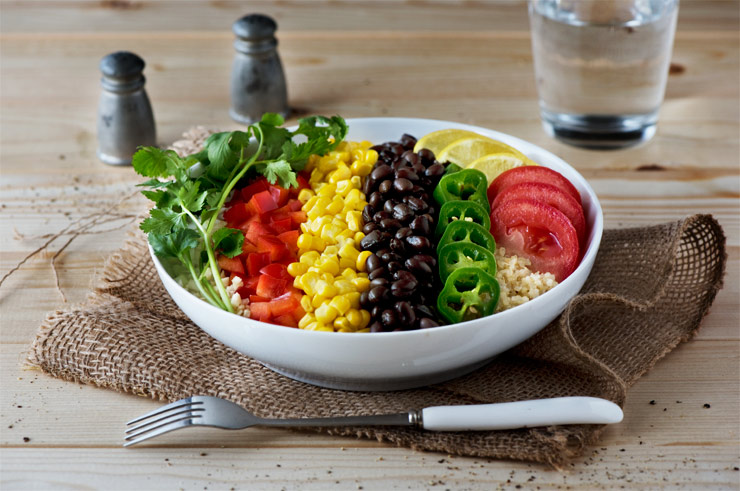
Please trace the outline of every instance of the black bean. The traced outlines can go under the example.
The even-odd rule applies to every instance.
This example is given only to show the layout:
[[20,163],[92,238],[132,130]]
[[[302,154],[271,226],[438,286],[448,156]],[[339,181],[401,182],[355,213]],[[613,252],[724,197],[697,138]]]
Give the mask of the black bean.
[[400,144],[395,142],[392,142],[389,146],[390,150],[395,154],[399,156],[405,151],[404,147]]
[[404,241],[400,239],[394,237],[389,242],[391,250],[399,254],[404,254],[405,250],[405,248]]
[[361,241],[360,246],[365,250],[372,250],[377,247],[378,247],[381,241],[381,236],[379,230],[374,230],[369,234],[364,237]]
[[420,254],[416,256],[418,260],[424,262],[433,268],[436,267],[437,263],[437,259],[433,256],[426,254]]
[[400,228],[396,231],[395,238],[400,239],[404,239],[409,236],[413,234],[412,230],[408,227],[404,227]]
[[434,225],[435,221],[433,217],[434,209],[431,205],[429,208],[429,212],[422,215],[421,216],[426,218],[430,225]]
[[417,314],[417,317],[427,317],[432,318],[435,316],[432,310],[432,309],[425,305],[415,305],[415,309]]
[[363,309],[369,308],[370,307],[369,294],[369,290],[365,290],[367,291],[362,292],[360,296],[360,304]]
[[362,192],[366,195],[364,196],[369,196],[374,189],[375,187],[376,182],[375,180],[368,177],[364,182],[362,188]]
[[374,221],[378,223],[387,218],[391,218],[391,214],[387,213],[383,211],[379,211],[372,215],[372,221]]
[[430,150],[425,148],[419,151],[418,156],[422,159],[423,163],[424,161],[428,162],[432,162],[435,160],[435,156],[433,152]]
[[403,203],[398,203],[400,204],[395,205],[393,209],[393,217],[398,220],[405,222],[413,218],[414,214],[413,210],[407,205]]
[[418,162],[412,165],[412,168],[417,174],[418,175],[422,176],[426,168],[420,159]]
[[416,282],[417,280],[415,276],[411,273],[408,271],[404,270],[401,270],[394,272],[392,276],[394,280],[401,280],[412,281]]
[[380,285],[382,286],[377,286],[369,290],[368,299],[371,304],[377,304],[385,300],[389,297],[389,291],[387,287]]
[[391,199],[387,199],[383,205],[383,211],[388,212],[386,213],[392,214],[393,212],[393,208],[397,203],[397,202]]
[[419,181],[419,176],[413,169],[409,168],[400,168],[395,174],[397,179],[403,178],[408,180],[412,182]]
[[378,278],[385,276],[386,272],[385,268],[383,266],[372,271],[368,274],[368,279],[372,281]]
[[414,196],[409,196],[406,202],[413,211],[418,213],[423,212],[427,209],[428,206],[426,202],[423,200]]
[[411,164],[413,166],[418,163],[421,163],[421,160],[418,154],[409,151],[403,153],[401,157]]
[[399,228],[402,226],[400,221],[393,218],[383,218],[379,223],[380,227],[385,231],[391,232],[395,232]]
[[413,149],[417,142],[417,140],[414,136],[407,134],[403,134],[401,138],[400,139],[400,143],[404,148],[409,149]]
[[393,187],[393,181],[389,179],[385,179],[387,180],[382,181],[378,188],[380,192],[384,195],[386,195],[390,192]]
[[393,187],[396,192],[406,194],[414,189],[414,184],[409,179],[401,177],[394,180],[393,183]]
[[398,301],[394,306],[394,308],[399,315],[400,320],[403,325],[408,326],[413,326],[416,322],[416,316],[413,308],[409,302],[405,301]]
[[368,222],[372,221],[373,214],[374,214],[374,207],[368,204],[363,209],[362,217],[364,222]]
[[423,274],[432,274],[432,268],[425,262],[418,259],[418,256],[413,256],[405,261],[405,267],[411,271]]
[[398,317],[394,310],[387,309],[382,312],[381,317],[381,321],[383,325],[387,328],[394,327],[398,320]]
[[429,236],[431,233],[431,228],[430,224],[428,220],[425,216],[417,216],[410,222],[410,229],[414,231],[418,235]]
[[431,243],[428,238],[423,236],[414,235],[406,238],[406,243],[414,249],[419,252],[431,248]]
[[401,256],[388,250],[388,251],[381,254],[378,254],[380,258],[384,261],[385,265],[393,261],[402,261],[402,260]]
[[439,163],[435,163],[430,166],[425,170],[424,174],[429,177],[438,177],[443,175],[446,171],[445,166]]
[[374,318],[379,318],[381,314],[384,309],[385,308],[380,305],[374,305],[370,310],[371,316]]
[[402,269],[403,269],[403,265],[401,262],[397,261],[392,261],[387,264],[387,268],[388,272],[392,274],[393,273]]
[[376,333],[383,332],[383,325],[378,321],[376,321],[371,324],[370,323],[369,329],[371,333]]
[[371,254],[368,258],[366,262],[366,270],[370,272],[382,267],[384,263],[376,254]]
[[370,174],[369,178],[376,181],[382,181],[392,174],[392,169],[390,166],[383,164],[376,166]]
[[394,297],[404,297],[409,295],[415,290],[418,285],[416,281],[402,279],[395,281],[391,284],[391,291]]
[[382,194],[376,191],[372,193],[371,192],[368,202],[372,207],[373,209],[377,209],[377,210],[381,209],[383,202],[383,198]]
[[363,226],[362,231],[365,235],[369,234],[377,228],[377,224],[376,223],[371,221],[367,221]]
[[422,318],[419,322],[419,326],[421,329],[425,329],[434,327],[438,327],[439,325],[436,321],[428,317],[424,317],[426,318]]
[[374,279],[370,282],[370,289],[371,289],[377,286],[384,286],[387,288],[389,284],[389,280],[383,277],[379,277]]

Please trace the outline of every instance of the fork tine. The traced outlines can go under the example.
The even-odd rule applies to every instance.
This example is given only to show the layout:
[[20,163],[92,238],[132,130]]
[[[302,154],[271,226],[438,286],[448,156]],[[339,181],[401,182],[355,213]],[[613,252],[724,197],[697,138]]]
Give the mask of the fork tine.
[[190,417],[186,417],[179,420],[173,421],[156,428],[152,428],[151,430],[147,430],[146,434],[140,436],[132,435],[128,436],[123,446],[128,447],[157,436],[192,425],[192,420]]
[[173,409],[184,407],[196,404],[203,404],[203,402],[201,401],[194,400],[193,397],[188,397],[160,407],[156,409],[138,417],[126,423],[127,426],[152,417]]
[[133,433],[141,433],[145,431],[150,431],[146,427],[158,427],[171,421],[181,419],[181,417],[185,415],[198,416],[197,413],[205,411],[205,408],[199,407],[191,408],[193,407],[182,407],[185,409],[177,410],[179,408],[174,408],[167,412],[162,413],[156,418],[145,421],[135,426],[128,428],[125,432],[126,434]]

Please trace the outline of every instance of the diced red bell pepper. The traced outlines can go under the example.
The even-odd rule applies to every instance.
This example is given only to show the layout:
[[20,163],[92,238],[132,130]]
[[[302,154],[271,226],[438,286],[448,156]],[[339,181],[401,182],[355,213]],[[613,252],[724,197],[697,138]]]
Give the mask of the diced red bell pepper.
[[253,204],[257,210],[260,216],[264,216],[265,214],[274,210],[278,208],[277,202],[270,192],[271,191],[262,191],[253,195],[249,202]]
[[248,185],[243,188],[240,193],[242,199],[246,202],[248,202],[254,194],[264,191],[268,190],[268,181],[264,178],[260,178]]
[[287,202],[289,198],[290,194],[290,190],[280,187],[282,186],[271,185],[268,189],[273,198],[276,202],[278,207],[284,206]]
[[300,308],[300,301],[302,296],[301,292],[293,287],[289,287],[289,291],[271,301],[271,310],[273,317],[288,316],[292,316],[293,312],[296,308]]
[[264,253],[268,253],[271,262],[275,262],[279,261],[289,254],[289,250],[286,244],[281,240],[274,236],[264,235],[257,238],[257,243],[258,251]]
[[246,260],[246,255],[250,253],[257,252],[257,248],[256,245],[252,243],[247,240],[245,240],[242,244],[242,254],[238,257],[240,257],[244,260]]
[[297,255],[298,249],[297,243],[300,233],[298,230],[291,230],[286,232],[285,232],[278,235],[278,239],[284,242],[292,255]]
[[278,263],[272,263],[260,269],[260,274],[270,276],[274,278],[288,280],[292,282],[293,278],[288,272],[286,266],[282,264]]
[[264,322],[269,322],[271,319],[271,313],[270,302],[255,302],[249,304],[250,313],[250,317],[257,320]]
[[258,295],[250,295],[249,298],[249,302],[251,303],[268,302],[271,300],[268,298],[262,297]]
[[293,199],[288,201],[287,205],[290,209],[292,211],[299,211],[301,210],[303,205],[300,201],[296,199]]
[[273,220],[270,224],[271,228],[273,228],[278,235],[282,233],[287,232],[293,229],[292,221],[290,217],[286,217],[278,220]]
[[218,254],[217,261],[220,268],[225,271],[232,273],[245,274],[244,266],[241,259],[238,257],[230,258],[226,256]]
[[261,252],[256,252],[248,254],[246,262],[247,274],[251,277],[255,277],[259,275],[259,271],[266,266],[270,264],[270,257],[269,253]]
[[307,216],[306,212],[302,211],[294,211],[296,212],[291,212],[290,216],[294,226],[296,228],[300,227],[300,224],[306,222],[307,218]]
[[255,213],[250,213],[250,209],[248,207],[246,203],[239,201],[232,205],[229,209],[225,211],[224,215],[224,219],[231,228],[236,224],[240,224],[244,222],[251,217]]
[[245,284],[239,290],[240,295],[242,298],[246,298],[250,296],[255,294],[259,278],[259,275],[255,276],[251,276],[247,277],[243,280]]
[[289,285],[287,280],[278,279],[267,275],[260,275],[256,290],[256,294],[261,297],[272,299],[279,297],[285,293],[286,289]]
[[284,316],[275,317],[274,322],[277,324],[287,327],[297,328],[298,326],[297,322],[292,316],[288,315],[284,315]]
[[275,232],[269,225],[262,223],[258,221],[253,221],[250,225],[245,235],[246,240],[251,242],[256,245],[260,236],[274,236]]

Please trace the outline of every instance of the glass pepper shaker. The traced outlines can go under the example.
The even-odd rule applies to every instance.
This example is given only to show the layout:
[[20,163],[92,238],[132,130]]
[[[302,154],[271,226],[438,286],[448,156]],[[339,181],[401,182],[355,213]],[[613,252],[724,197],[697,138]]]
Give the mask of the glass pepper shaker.
[[156,144],[156,132],[153,114],[150,102],[144,88],[145,79],[142,73],[145,66],[144,60],[132,52],[119,51],[105,56],[101,61],[99,66],[102,73],[101,84],[102,90],[99,102],[97,128],[98,143],[97,156],[103,162],[110,165],[126,165],[131,164],[132,157],[138,146],[152,146]]
[[237,38],[234,42],[235,54],[232,67],[231,82],[231,99],[230,116],[237,122],[248,124],[260,120],[263,113],[268,112],[278,113],[284,116],[288,115],[286,80],[277,50],[277,41],[274,35],[278,25],[272,18],[261,14],[251,14],[241,18],[234,23],[232,29]]

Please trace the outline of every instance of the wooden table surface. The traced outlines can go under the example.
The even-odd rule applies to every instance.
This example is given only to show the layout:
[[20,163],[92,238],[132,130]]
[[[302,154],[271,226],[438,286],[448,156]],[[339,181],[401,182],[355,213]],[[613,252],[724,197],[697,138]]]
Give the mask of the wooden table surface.
[[[5,1],[0,2],[1,192],[0,274],[4,275],[57,232],[65,232],[20,266],[1,286],[0,488],[5,489],[443,489],[648,487],[737,489],[740,484],[740,335],[739,330],[740,202],[739,135],[740,89],[739,3],[733,0],[682,0],[670,77],[657,135],[643,147],[611,152],[586,151],[564,145],[545,136],[539,122],[525,1],[515,0],[469,2],[233,1]],[[727,232],[729,259],[725,284],[696,338],[668,355],[629,391],[624,422],[607,429],[600,442],[561,472],[539,465],[418,452],[369,441],[265,429],[236,433],[197,430],[173,435],[153,446],[122,450],[123,422],[158,405],[154,401],[63,381],[21,367],[26,351],[46,313],[83,300],[106,257],[120,246],[133,213],[141,209],[143,197],[121,201],[139,180],[130,168],[111,168],[96,160],[96,111],[99,88],[98,59],[110,52],[127,48],[146,59],[147,88],[157,119],[159,142],[169,143],[194,124],[223,129],[238,127],[228,118],[230,69],[233,53],[230,23],[250,11],[272,14],[279,24],[279,51],[286,70],[291,105],[303,114],[340,114],[346,117],[397,116],[452,120],[484,126],[526,139],[559,155],[585,175],[603,202],[606,227],[638,226],[679,219],[693,213],[713,213]],[[121,217],[92,228],[69,243],[69,231],[84,229],[94,214],[111,206]],[[51,263],[56,254],[57,289]]]

